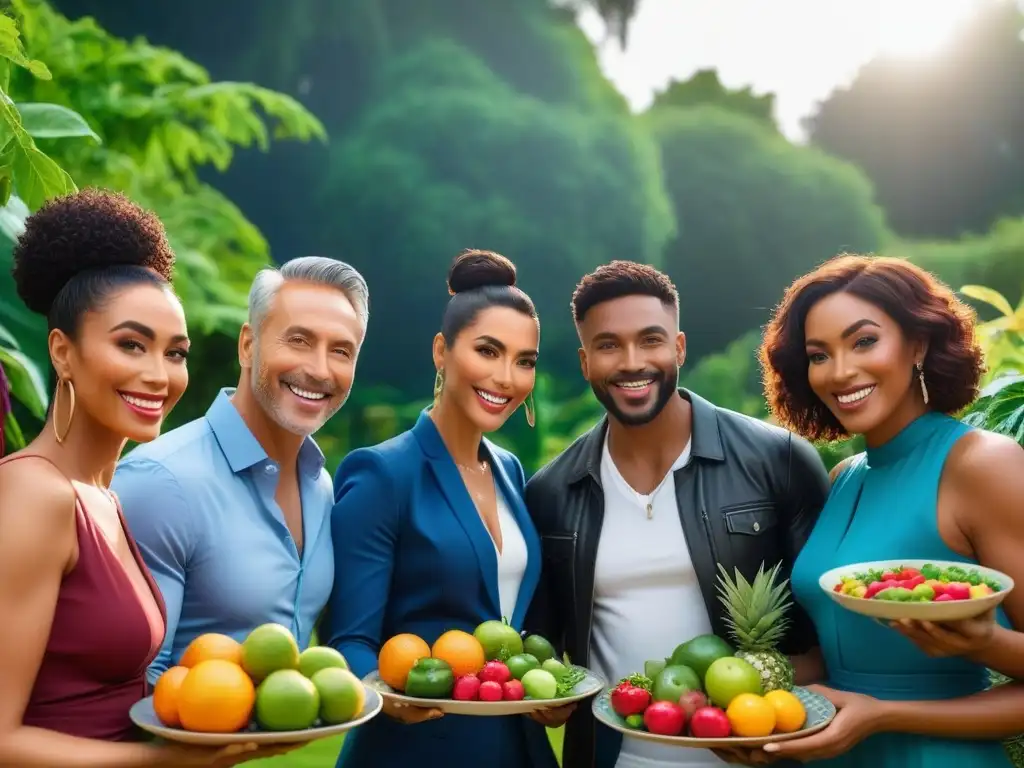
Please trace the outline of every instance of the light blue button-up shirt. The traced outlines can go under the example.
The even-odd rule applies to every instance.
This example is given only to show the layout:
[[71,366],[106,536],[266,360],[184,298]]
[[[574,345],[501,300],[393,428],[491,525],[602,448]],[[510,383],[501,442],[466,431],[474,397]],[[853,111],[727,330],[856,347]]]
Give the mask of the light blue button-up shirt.
[[302,648],[309,646],[311,631],[329,597],[333,585],[334,563],[329,520],[333,501],[332,480],[324,468],[324,456],[311,437],[300,448],[298,464],[304,531],[301,558],[275,498],[279,468],[267,455],[229,399],[233,389],[223,389],[205,415],[133,450],[119,463],[112,482],[130,529],[161,591],[167,610],[167,636],[147,675],[152,683],[179,659],[190,642],[201,633],[225,633],[241,641],[255,626],[274,621],[290,628]]

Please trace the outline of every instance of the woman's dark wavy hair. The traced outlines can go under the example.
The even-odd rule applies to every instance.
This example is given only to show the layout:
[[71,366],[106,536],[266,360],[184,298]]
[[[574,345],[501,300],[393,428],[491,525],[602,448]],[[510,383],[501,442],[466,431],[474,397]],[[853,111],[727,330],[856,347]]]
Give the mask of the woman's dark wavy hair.
[[909,339],[928,342],[923,367],[929,398],[929,409],[952,415],[971,403],[978,396],[978,387],[984,368],[982,351],[975,338],[975,312],[945,285],[928,272],[904,260],[894,258],[841,254],[795,281],[785,293],[766,328],[759,352],[765,394],[772,414],[781,425],[811,440],[836,440],[849,436],[839,421],[810,388],[804,326],[808,312],[820,299],[837,292],[845,292],[877,306],[894,319]]

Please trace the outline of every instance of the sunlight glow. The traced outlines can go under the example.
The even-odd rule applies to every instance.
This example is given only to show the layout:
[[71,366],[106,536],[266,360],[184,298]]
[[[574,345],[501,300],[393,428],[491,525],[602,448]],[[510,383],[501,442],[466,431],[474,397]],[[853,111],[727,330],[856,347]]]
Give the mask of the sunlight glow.
[[877,53],[883,56],[897,58],[926,58],[939,55],[972,13],[975,4],[969,0],[900,0],[887,6],[873,22]]

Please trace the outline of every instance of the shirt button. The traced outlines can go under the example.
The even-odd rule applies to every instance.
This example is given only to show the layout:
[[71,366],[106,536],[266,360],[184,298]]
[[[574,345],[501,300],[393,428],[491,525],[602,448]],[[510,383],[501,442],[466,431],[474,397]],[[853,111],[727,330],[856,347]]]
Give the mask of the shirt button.
[[760,526],[758,522],[754,522],[753,526],[753,530],[757,533],[760,529]]
[[264,469],[264,472],[269,475],[273,475],[273,474],[277,473],[278,469],[275,464],[271,463],[266,465]]

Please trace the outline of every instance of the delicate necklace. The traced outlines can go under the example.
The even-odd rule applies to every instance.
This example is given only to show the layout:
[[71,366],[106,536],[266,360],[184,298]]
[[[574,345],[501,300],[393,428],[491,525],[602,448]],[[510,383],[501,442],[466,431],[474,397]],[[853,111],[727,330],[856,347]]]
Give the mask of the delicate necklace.
[[645,508],[647,520],[653,520],[653,510],[654,498],[669,478],[673,476],[672,471],[669,471],[655,489],[649,494],[641,494],[634,490],[639,500],[643,501],[646,496]]
[[[471,475],[480,476],[485,476],[488,472],[489,466],[486,461],[481,461],[477,467],[470,467],[457,462],[456,465],[460,470]],[[477,491],[470,487],[467,481],[465,485],[470,494],[476,502],[484,503],[485,495],[483,491]]]

